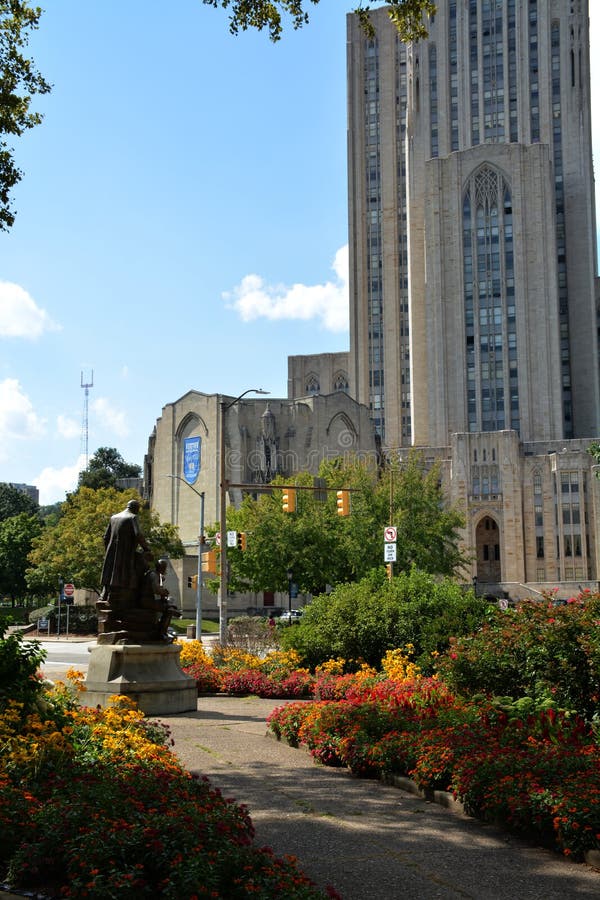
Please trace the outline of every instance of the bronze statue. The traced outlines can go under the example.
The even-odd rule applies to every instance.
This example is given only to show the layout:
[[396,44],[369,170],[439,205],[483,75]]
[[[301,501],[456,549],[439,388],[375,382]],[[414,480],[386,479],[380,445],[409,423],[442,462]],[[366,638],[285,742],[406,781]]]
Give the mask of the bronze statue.
[[112,596],[125,600],[132,600],[139,582],[139,575],[136,571],[136,549],[139,544],[148,553],[149,547],[138,523],[139,501],[130,500],[125,510],[111,517],[104,536],[105,556],[101,579],[102,597],[110,602]]
[[171,642],[168,630],[172,618],[181,616],[178,608],[170,599],[164,581],[167,565],[167,559],[160,559],[156,564],[138,522],[139,502],[131,499],[123,511],[112,516],[104,536],[105,556],[101,577],[102,591],[97,605],[98,615],[98,644]]

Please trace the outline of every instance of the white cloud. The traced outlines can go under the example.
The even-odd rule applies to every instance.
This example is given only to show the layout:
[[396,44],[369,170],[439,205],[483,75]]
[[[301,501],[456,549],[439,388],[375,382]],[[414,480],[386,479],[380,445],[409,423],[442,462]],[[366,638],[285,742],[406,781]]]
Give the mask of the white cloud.
[[66,493],[76,490],[79,473],[86,468],[85,455],[80,455],[74,464],[58,469],[50,467],[44,468],[34,481],[39,490],[40,505],[48,505],[65,500]]
[[2,451],[1,447],[6,447],[7,442],[12,439],[38,439],[45,433],[45,420],[37,415],[29,398],[23,391],[19,382],[15,379],[8,378],[0,383],[0,458],[7,459],[6,451]]
[[45,310],[41,309],[24,289],[15,283],[0,281],[0,337],[37,339],[47,330],[60,330],[60,326],[53,322]]
[[92,409],[102,424],[121,438],[128,436],[130,432],[125,413],[112,407],[107,398],[97,398],[92,404]]
[[81,424],[70,418],[61,414],[57,418],[57,430],[60,436],[67,439],[72,439],[81,435]]
[[259,318],[266,318],[272,320],[293,319],[300,320],[319,320],[325,329],[335,332],[348,331],[349,304],[348,283],[349,268],[348,261],[348,245],[337,250],[332,268],[335,273],[335,280],[315,285],[294,284],[290,287],[283,285],[268,285],[260,276],[253,274],[245,276],[239,285],[230,292],[226,292],[221,295],[229,307],[237,310],[243,321],[249,321]]

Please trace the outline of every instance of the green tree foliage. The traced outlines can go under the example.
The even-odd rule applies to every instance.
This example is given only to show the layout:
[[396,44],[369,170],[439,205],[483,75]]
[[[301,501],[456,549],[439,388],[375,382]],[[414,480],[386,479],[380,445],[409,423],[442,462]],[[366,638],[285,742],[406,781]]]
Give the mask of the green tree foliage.
[[0,522],[17,515],[20,513],[25,513],[29,515],[35,515],[38,511],[38,506],[32,498],[7,483],[0,483]]
[[78,486],[95,489],[112,487],[116,488],[118,479],[125,478],[135,478],[141,476],[141,467],[136,464],[127,463],[115,448],[101,447],[95,453],[89,461],[87,469],[79,473]]
[[62,509],[62,502],[60,501],[50,505],[40,506],[39,514],[42,521],[45,525],[55,525],[58,521],[61,515]]
[[0,715],[4,712],[8,704],[14,701],[24,704],[23,715],[29,711],[40,691],[41,682],[34,677],[46,655],[43,649],[39,643],[24,640],[21,634],[5,635],[6,628],[4,624],[0,621]]
[[354,664],[361,660],[378,667],[386,652],[410,644],[414,646],[415,660],[425,673],[432,673],[436,655],[448,649],[451,638],[476,631],[490,614],[490,607],[484,599],[476,597],[471,589],[465,590],[452,579],[439,579],[414,568],[390,580],[385,579],[380,572],[374,572],[357,583],[340,585],[330,594],[316,597],[306,609],[299,625],[282,630],[281,639],[284,647],[297,649],[311,668],[331,657],[341,657]]
[[41,114],[30,111],[32,97],[36,94],[44,94],[50,91],[50,86],[36,70],[31,60],[22,54],[27,45],[31,31],[37,29],[42,10],[38,7],[31,7],[26,0],[0,0],[0,230],[7,230],[13,225],[15,216],[10,204],[10,192],[21,179],[22,174],[14,162],[11,150],[5,140],[5,136],[20,136],[27,130],[39,124],[42,118]]
[[[593,442],[588,448],[588,453],[596,459],[596,463],[600,465],[600,442]],[[600,473],[596,472],[597,477],[600,477]]]
[[103,538],[111,516],[123,510],[130,499],[137,499],[141,505],[139,516],[140,525],[155,556],[167,555],[173,558],[180,558],[184,552],[176,527],[169,523],[161,524],[157,514],[143,506],[143,502],[135,490],[119,491],[114,488],[93,489],[82,487],[68,498],[63,505],[61,518],[55,526],[45,528],[36,540],[29,557],[30,567],[27,572],[27,584],[32,590],[55,592],[59,578],[68,579],[78,587],[88,588],[100,594],[100,579],[105,550]]
[[[320,0],[203,0],[203,2],[216,8],[229,9],[230,31],[234,34],[251,29],[262,30],[266,28],[272,41],[278,41],[282,36],[284,16],[289,18],[294,29],[298,29],[309,23],[309,3],[316,6]],[[426,17],[435,13],[435,5],[433,0],[388,0],[388,15],[397,28],[403,41],[419,40],[427,35]],[[364,0],[355,11],[360,18],[367,35],[373,30],[369,18],[369,10],[379,4],[374,0]]]
[[17,597],[23,596],[27,590],[25,575],[28,565],[28,555],[32,548],[33,542],[40,534],[42,530],[41,522],[37,515],[29,515],[24,511],[17,515],[0,521],[0,594],[10,596],[13,606]]
[[[282,508],[282,490],[245,498],[240,509],[228,509],[227,528],[247,534],[247,550],[229,550],[230,584],[234,590],[287,590],[287,571],[291,570],[300,591],[315,594],[323,592],[327,586],[361,579],[373,568],[383,568],[384,527],[390,523],[398,526],[396,571],[408,570],[414,565],[434,574],[451,576],[458,573],[467,560],[460,548],[459,531],[464,521],[459,512],[445,505],[437,468],[426,471],[419,454],[413,453],[404,465],[395,463],[381,471],[369,463],[334,460],[323,462],[319,474],[327,488],[322,499],[313,491],[301,489],[313,486],[313,477],[302,472],[292,480],[298,485],[296,513],[285,513]],[[351,488],[351,516],[338,517],[336,489]],[[276,479],[272,485],[289,483],[290,479]]]

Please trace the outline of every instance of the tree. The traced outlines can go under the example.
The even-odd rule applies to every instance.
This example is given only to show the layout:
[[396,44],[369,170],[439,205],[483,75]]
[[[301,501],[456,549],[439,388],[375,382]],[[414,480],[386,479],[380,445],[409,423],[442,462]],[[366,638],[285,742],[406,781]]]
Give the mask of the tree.
[[7,483],[0,483],[0,522],[17,515],[21,512],[30,515],[38,514],[38,505],[31,497]]
[[[253,28],[260,31],[267,27],[271,41],[279,41],[283,31],[282,17],[287,16],[291,19],[293,29],[298,29],[309,23],[308,4],[318,5],[319,0],[203,0],[203,2],[216,8],[230,9],[230,31],[234,34]],[[403,41],[410,42],[427,36],[427,31],[423,17],[434,15],[436,8],[433,0],[388,0],[387,4],[389,17],[396,26]],[[376,4],[376,0],[365,0],[354,12],[359,16],[367,34],[373,33],[369,19],[369,10]]]
[[87,469],[79,473],[78,487],[85,487],[95,489],[101,488],[116,487],[118,479],[127,478],[136,478],[141,476],[141,469],[139,465],[125,462],[122,456],[115,448],[105,447],[100,447],[90,459]]
[[157,514],[143,506],[143,502],[135,490],[119,491],[112,487],[95,490],[82,486],[78,491],[71,495],[63,505],[62,515],[55,527],[46,527],[35,541],[29,557],[30,567],[27,572],[27,583],[30,588],[51,592],[56,590],[59,578],[68,579],[78,587],[84,587],[100,593],[100,579],[105,551],[103,539],[110,517],[124,508],[130,499],[139,500],[141,508],[139,515],[140,525],[155,556],[167,555],[173,558],[180,558],[185,553],[176,527],[169,523],[161,523]]
[[[595,459],[597,464],[600,464],[600,442],[593,442],[588,448],[588,453]],[[600,477],[600,472],[596,471],[596,477]]]
[[57,523],[62,513],[62,501],[58,501],[53,504],[42,506],[40,506],[39,512],[40,518],[44,525],[52,526]]
[[[321,465],[320,476],[325,484],[324,499],[308,488],[313,486],[313,477],[307,472],[292,477],[298,487],[296,513],[285,513],[282,506],[283,491],[278,485],[289,484],[292,479],[275,479],[272,494],[261,494],[257,500],[247,496],[238,510],[228,509],[227,528],[247,534],[247,547],[245,551],[232,548],[228,555],[230,570],[229,582],[233,590],[288,590],[287,571],[291,571],[300,591],[315,594],[323,592],[326,586],[360,579],[373,569],[383,567],[384,527],[394,523],[398,528],[396,571],[408,570],[414,565],[434,575],[457,575],[467,560],[459,545],[459,528],[465,523],[459,512],[445,503],[437,467],[427,471],[420,456],[415,451],[403,465],[396,463],[383,469],[358,461],[328,460]],[[348,488],[351,495],[351,515],[341,518],[337,512],[337,489]]]
[[38,537],[42,530],[42,525],[37,515],[30,515],[26,512],[22,512],[14,516],[0,521],[0,594],[11,596],[11,600],[14,607],[16,598],[22,596],[27,590],[25,575],[28,564],[28,555],[31,550],[34,539]]
[[22,177],[22,173],[15,165],[11,150],[3,138],[7,135],[20,136],[27,130],[39,124],[42,119],[42,115],[30,111],[32,97],[36,94],[44,94],[50,91],[50,86],[36,70],[31,60],[23,55],[22,50],[28,43],[30,32],[37,29],[42,10],[38,7],[30,7],[27,0],[0,0],[0,230],[7,230],[13,225],[15,216],[10,205],[10,192]]

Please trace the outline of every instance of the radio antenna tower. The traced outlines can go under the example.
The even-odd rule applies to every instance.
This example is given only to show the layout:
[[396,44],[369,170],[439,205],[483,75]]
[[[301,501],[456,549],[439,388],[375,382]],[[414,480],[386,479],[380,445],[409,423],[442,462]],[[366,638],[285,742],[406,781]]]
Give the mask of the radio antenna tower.
[[84,382],[84,374],[82,370],[81,375],[81,386],[84,390],[84,404],[83,411],[82,434],[82,438],[83,450],[85,458],[85,468],[87,471],[89,459],[89,447],[88,443],[89,435],[88,411],[89,403],[89,389],[93,387],[93,370],[91,370],[91,380]]

